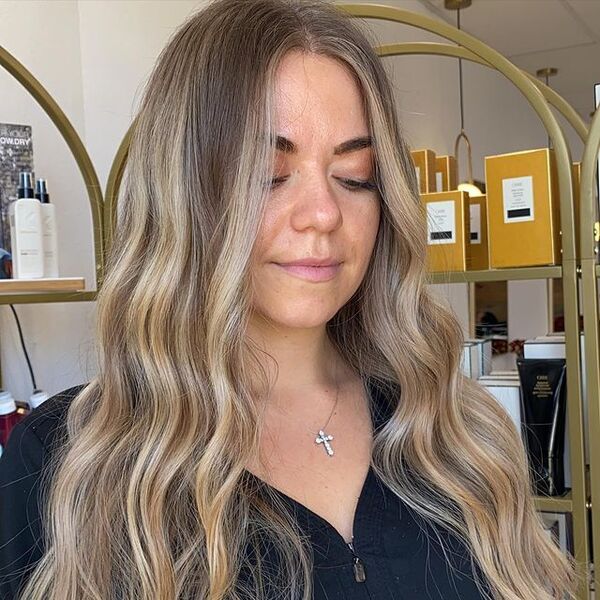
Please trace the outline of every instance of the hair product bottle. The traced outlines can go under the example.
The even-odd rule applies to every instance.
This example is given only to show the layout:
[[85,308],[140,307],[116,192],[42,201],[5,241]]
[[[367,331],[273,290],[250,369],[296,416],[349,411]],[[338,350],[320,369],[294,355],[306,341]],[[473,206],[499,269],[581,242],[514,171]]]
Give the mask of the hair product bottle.
[[522,433],[526,447],[537,493],[541,495],[561,495],[565,492],[564,473],[564,440],[566,409],[566,359],[531,359],[517,358],[517,364],[521,386],[521,409]]
[[9,391],[4,390],[0,390],[0,444],[3,448],[5,446],[12,429],[24,416],[17,412],[17,407],[14,399]]
[[56,226],[55,205],[50,203],[49,196],[45,179],[37,179],[36,184],[35,198],[39,200],[41,204],[42,230],[44,263],[44,277],[59,277],[58,266],[57,231]]
[[35,390],[33,394],[30,397],[28,403],[30,410],[33,410],[39,406],[49,398],[48,393],[40,390]]
[[9,219],[10,223],[13,278],[27,279],[44,277],[43,248],[41,205],[39,200],[35,199],[32,184],[32,172],[20,172],[19,176],[18,199],[9,205]]

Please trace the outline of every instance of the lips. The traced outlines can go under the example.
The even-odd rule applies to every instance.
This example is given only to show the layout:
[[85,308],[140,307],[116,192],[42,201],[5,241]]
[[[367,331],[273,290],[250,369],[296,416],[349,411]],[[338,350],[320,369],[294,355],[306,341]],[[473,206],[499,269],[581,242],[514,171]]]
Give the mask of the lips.
[[309,258],[298,259],[298,260],[282,262],[277,264],[288,266],[302,266],[315,267],[334,266],[341,263],[341,261],[330,257],[319,258],[313,257],[307,257]]
[[341,263],[327,264],[323,265],[286,263],[286,264],[273,263],[278,267],[287,273],[295,277],[309,281],[316,282],[322,282],[331,280],[337,275],[341,268]]

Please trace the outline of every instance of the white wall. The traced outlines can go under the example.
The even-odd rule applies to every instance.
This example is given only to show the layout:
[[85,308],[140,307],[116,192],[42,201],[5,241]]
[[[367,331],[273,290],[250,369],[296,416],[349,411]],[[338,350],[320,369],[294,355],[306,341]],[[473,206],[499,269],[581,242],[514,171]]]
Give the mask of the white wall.
[[[0,4],[0,37],[3,46],[29,69],[61,106],[84,142],[104,189],[114,154],[129,125],[147,77],[162,47],[186,16],[202,4],[193,0],[148,1],[46,0],[3,0]],[[88,289],[95,289],[90,211],[83,183],[70,153],[48,118],[27,93],[5,72],[0,70],[0,121],[32,124],[36,177],[46,176],[59,221],[61,275],[84,275]],[[39,387],[51,393],[91,379],[97,368],[94,346],[95,303],[16,305]],[[452,153],[459,128],[457,65],[454,59],[427,57],[400,57],[384,59],[392,77],[403,129],[412,148],[431,147],[439,154]],[[464,64],[466,127],[473,144],[475,176],[483,177],[483,155],[545,145],[545,134],[531,110],[501,77],[481,67]],[[26,399],[32,391],[10,307],[0,306],[0,356],[4,385],[19,399]],[[441,40],[416,30],[372,19],[368,24],[381,43],[397,41]],[[448,293],[463,323],[467,323],[465,286],[453,286]],[[417,0],[395,0],[394,6],[429,14]]]

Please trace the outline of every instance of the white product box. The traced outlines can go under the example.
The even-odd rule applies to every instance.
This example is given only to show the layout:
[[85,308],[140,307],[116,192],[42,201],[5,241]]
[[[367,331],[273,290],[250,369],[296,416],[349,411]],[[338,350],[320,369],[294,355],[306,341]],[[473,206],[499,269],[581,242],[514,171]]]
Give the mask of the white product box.
[[570,513],[561,513],[539,512],[544,524],[545,530],[549,538],[555,541],[563,553],[568,553],[573,554],[572,521]]
[[478,381],[481,385],[485,386],[507,412],[514,422],[517,431],[521,432],[520,382],[517,374],[513,372],[512,374],[505,374],[497,375],[493,373],[486,376],[480,377]]
[[477,345],[479,360],[479,372],[478,377],[490,374],[492,370],[492,338],[473,338],[471,339],[466,339],[464,343],[471,343]]
[[461,357],[461,369],[465,375],[476,380],[480,375],[480,367],[479,348],[477,344],[470,342],[464,342]]

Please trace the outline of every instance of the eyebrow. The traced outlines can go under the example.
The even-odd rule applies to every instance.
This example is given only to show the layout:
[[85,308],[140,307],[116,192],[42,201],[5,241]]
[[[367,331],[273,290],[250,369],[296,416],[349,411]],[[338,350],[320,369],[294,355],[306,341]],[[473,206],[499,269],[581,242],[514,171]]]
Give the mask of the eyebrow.
[[[340,155],[366,148],[372,147],[372,140],[371,136],[362,136],[343,142],[334,148],[334,155]],[[290,140],[283,136],[277,135],[276,138],[276,148],[281,151],[289,154],[293,154],[297,153],[297,146]]]

